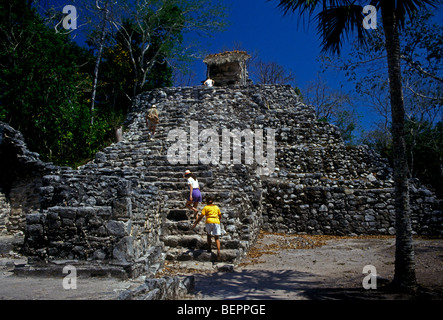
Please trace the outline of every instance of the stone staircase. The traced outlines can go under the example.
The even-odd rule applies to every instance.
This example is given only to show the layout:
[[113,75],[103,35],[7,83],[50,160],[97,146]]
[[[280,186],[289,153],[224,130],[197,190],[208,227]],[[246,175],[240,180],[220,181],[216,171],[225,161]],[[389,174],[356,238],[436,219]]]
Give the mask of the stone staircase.
[[[229,199],[233,196],[231,190],[212,186],[214,182],[213,167],[206,165],[170,165],[167,158],[167,137],[170,130],[184,128],[189,125],[191,115],[188,111],[192,105],[201,104],[200,91],[193,88],[188,95],[195,97],[186,99],[186,105],[174,103],[164,103],[156,104],[160,114],[160,121],[153,142],[148,139],[148,130],[144,122],[144,113],[140,112],[132,120],[123,136],[123,141],[112,145],[97,154],[94,161],[84,167],[93,166],[111,172],[120,172],[123,178],[134,181],[133,188],[139,192],[154,186],[158,189],[158,193],[162,199],[161,216],[162,220],[161,241],[165,244],[166,259],[170,261],[188,261],[211,262],[215,261],[215,254],[208,253],[206,234],[204,227],[204,220],[192,231],[190,227],[194,221],[194,213],[184,207],[189,193],[187,184],[183,176],[184,170],[191,170],[198,177],[204,200],[206,196],[210,195],[217,199]],[[230,201],[226,201],[221,210],[223,215],[221,245],[221,256],[219,261],[230,263],[238,260],[245,251],[245,246],[240,239],[233,239],[224,236],[227,216],[227,211],[231,209]],[[205,204],[201,203],[198,208],[200,212]],[[215,242],[211,241],[215,253]]]

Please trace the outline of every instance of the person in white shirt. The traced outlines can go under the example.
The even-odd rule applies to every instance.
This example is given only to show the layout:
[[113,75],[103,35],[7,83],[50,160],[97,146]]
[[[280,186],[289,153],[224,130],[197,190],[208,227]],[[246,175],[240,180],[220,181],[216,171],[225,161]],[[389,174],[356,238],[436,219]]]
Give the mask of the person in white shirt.
[[213,80],[209,78],[204,82],[205,87],[206,86],[209,87],[213,87],[214,83],[215,83],[214,80]]
[[186,170],[184,176],[187,180],[188,186],[189,186],[190,194],[185,206],[187,208],[193,211],[194,213],[194,219],[197,219],[198,213],[198,206],[199,202],[202,202],[202,196],[200,190],[198,181],[196,177],[190,170]]

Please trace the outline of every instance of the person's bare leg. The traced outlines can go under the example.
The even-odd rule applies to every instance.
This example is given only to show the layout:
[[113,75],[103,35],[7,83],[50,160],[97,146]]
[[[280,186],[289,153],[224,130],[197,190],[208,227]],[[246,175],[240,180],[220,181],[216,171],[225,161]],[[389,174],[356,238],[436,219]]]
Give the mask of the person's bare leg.
[[217,248],[217,259],[219,262],[220,258],[220,247],[221,247],[220,243],[219,236],[214,236],[215,238],[215,240]]
[[193,206],[191,205],[192,203],[193,202],[188,200],[185,205],[185,207],[194,212],[194,217],[196,220],[198,211],[197,212],[195,211]]
[[149,124],[148,128],[149,132],[149,137],[147,138],[152,139],[153,135],[152,126],[152,124]]
[[211,249],[212,243],[211,235],[209,234],[207,234],[207,238],[208,250],[207,252],[209,253],[212,252],[212,247]]
[[195,219],[197,219],[198,213],[198,208],[197,210],[198,204],[198,202],[194,202],[192,210],[194,211],[195,215]]

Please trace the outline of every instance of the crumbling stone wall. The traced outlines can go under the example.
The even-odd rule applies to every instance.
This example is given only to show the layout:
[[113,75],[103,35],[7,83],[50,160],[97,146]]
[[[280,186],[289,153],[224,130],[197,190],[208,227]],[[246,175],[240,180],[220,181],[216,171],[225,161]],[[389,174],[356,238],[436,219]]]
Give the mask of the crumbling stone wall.
[[29,151],[27,148],[22,134],[5,123],[0,122],[0,224],[1,233],[10,235],[19,234],[23,234],[26,223],[26,215],[40,208],[40,204],[39,189],[42,184],[42,177],[50,172],[56,167],[51,164],[42,162],[39,158],[39,154]]
[[56,261],[89,261],[91,266],[96,265],[98,270],[108,267],[111,273],[115,269],[120,269],[124,275],[134,277],[140,274],[154,274],[163,262],[163,244],[158,240],[161,228],[160,209],[161,203],[158,198],[158,189],[154,186],[141,190],[137,188],[139,177],[133,175],[132,170],[110,170],[92,163],[77,170],[66,167],[60,167],[40,162],[37,154],[28,151],[21,134],[6,124],[1,123],[2,143],[0,147],[2,163],[7,170],[2,170],[2,190],[8,190],[0,196],[2,230],[4,234],[21,233],[25,235],[22,252],[28,256],[29,263],[45,267]]
[[[286,96],[292,90],[272,87],[268,87],[263,91],[254,95],[256,101],[268,105],[271,110],[275,108],[272,118],[262,120],[264,125],[276,128],[277,156],[275,173],[262,179],[264,191],[263,228],[271,231],[345,235],[354,234],[394,234],[395,215],[394,211],[392,170],[389,166],[387,160],[383,159],[367,146],[345,147],[338,128],[330,124],[316,121],[314,110],[291,98]],[[418,234],[441,235],[443,230],[442,200],[436,199],[435,194],[415,180],[411,180],[410,197],[413,231]]]
[[73,259],[106,265],[119,266],[132,277],[142,273],[155,273],[162,263],[162,245],[159,240],[161,224],[158,195],[158,190],[154,186],[142,192],[132,187],[131,181],[120,176],[112,174],[106,170],[101,170],[91,165],[79,170],[63,170],[56,174],[44,176],[41,190],[42,200],[42,212],[27,215],[25,251],[35,262]]
[[7,225],[9,224],[9,218],[11,210],[10,207],[9,203],[6,198],[5,194],[2,191],[2,189],[0,189],[0,235],[7,235],[8,233]]

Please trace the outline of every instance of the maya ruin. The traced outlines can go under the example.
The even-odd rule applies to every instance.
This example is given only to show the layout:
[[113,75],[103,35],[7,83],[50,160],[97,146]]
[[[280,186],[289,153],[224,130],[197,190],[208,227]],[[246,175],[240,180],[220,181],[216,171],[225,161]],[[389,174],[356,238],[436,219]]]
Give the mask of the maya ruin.
[[[206,252],[206,241],[202,223],[194,230],[189,230],[193,215],[183,207],[188,190],[182,172],[190,170],[198,176],[203,195],[213,195],[223,212],[222,229],[222,261],[231,264],[239,263],[256,240],[260,230],[289,233],[339,235],[394,235],[393,187],[392,170],[386,161],[366,146],[349,147],[344,144],[337,126],[317,121],[313,108],[304,104],[289,85],[254,85],[248,78],[245,63],[249,56],[243,52],[230,52],[207,56],[208,76],[215,80],[215,88],[199,86],[156,89],[136,96],[131,110],[126,120],[122,140],[97,153],[90,163],[78,168],[61,167],[42,162],[37,154],[28,149],[21,133],[5,123],[0,123],[0,232],[2,236],[17,236],[20,240],[14,246],[29,259],[27,264],[16,268],[17,273],[37,272],[44,273],[59,272],[67,262],[86,274],[130,278],[146,275],[153,278],[167,261],[213,261],[214,255]],[[200,156],[207,152],[208,137],[201,133],[213,128],[219,135],[218,145],[222,146],[222,130],[263,130],[263,145],[272,141],[265,134],[268,129],[274,129],[275,169],[267,175],[257,175],[258,162],[246,163],[243,157],[240,163],[201,163],[170,163],[167,158],[168,150],[177,141],[168,139],[169,132],[179,129],[191,136],[189,129],[192,121],[196,122]],[[410,180],[410,199],[414,234],[441,236],[443,232],[442,200],[416,180]],[[154,103],[159,110],[161,119],[155,141],[148,141],[144,115]],[[245,139],[229,145],[245,152]]]

